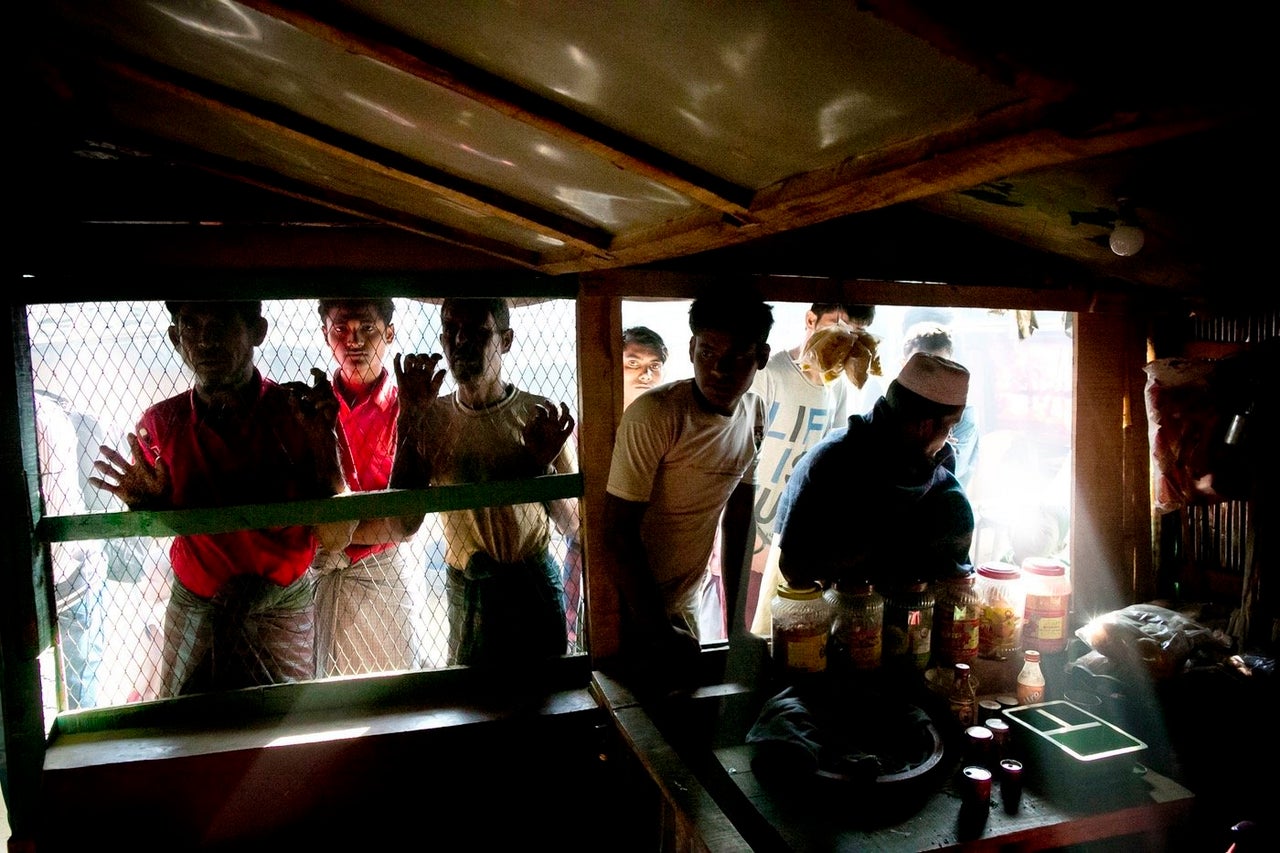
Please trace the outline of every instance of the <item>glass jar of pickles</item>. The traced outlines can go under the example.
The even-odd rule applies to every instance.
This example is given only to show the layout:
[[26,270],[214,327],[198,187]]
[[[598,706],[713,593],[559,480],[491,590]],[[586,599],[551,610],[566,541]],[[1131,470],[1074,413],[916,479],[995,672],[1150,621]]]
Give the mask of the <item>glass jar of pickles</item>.
[[827,656],[829,669],[835,672],[866,672],[878,669],[881,665],[884,600],[870,583],[848,583],[839,581],[824,594],[832,606],[832,624]]
[[771,633],[771,653],[775,668],[781,677],[805,673],[824,672],[827,665],[826,651],[831,625],[831,608],[818,585],[791,586],[784,582],[779,584],[771,603],[772,628]]
[[927,669],[931,655],[932,634],[935,596],[927,581],[919,580],[890,589],[885,601],[882,645],[884,666],[890,670],[922,673]]
[[979,628],[979,655],[985,659],[1006,660],[1015,656],[1021,647],[1021,636],[1025,602],[1025,593],[1019,567],[1003,562],[988,562],[980,565],[976,572],[975,589],[980,602],[981,612]]
[[1034,649],[1044,654],[1060,653],[1066,650],[1069,638],[1069,612],[1071,588],[1066,565],[1061,561],[1053,558],[1029,557],[1024,559],[1021,566],[1026,592],[1023,629],[1023,646],[1027,649]]
[[970,666],[979,654],[980,601],[975,588],[976,576],[972,573],[966,575],[941,579],[935,585],[936,597],[933,625],[933,662],[936,666],[953,667],[960,662]]

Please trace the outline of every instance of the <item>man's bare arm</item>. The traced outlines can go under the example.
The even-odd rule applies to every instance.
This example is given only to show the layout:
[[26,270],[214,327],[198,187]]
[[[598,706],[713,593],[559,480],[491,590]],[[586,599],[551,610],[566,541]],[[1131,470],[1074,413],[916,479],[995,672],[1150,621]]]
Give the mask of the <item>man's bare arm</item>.
[[[421,526],[426,513],[416,513],[409,516],[362,519],[352,532],[351,541],[356,544],[378,544],[390,542],[402,542],[411,540]],[[411,436],[407,438],[401,431],[388,488],[397,489],[417,489],[427,487],[430,483],[430,474],[425,461],[421,458]]]
[[604,508],[605,544],[609,563],[608,569],[617,584],[623,605],[634,623],[635,633],[625,635],[627,646],[622,650],[633,658],[642,670],[647,670],[668,688],[686,688],[696,685],[701,648],[698,638],[687,630],[677,627],[669,617],[640,535],[640,525],[648,505],[624,500],[606,493]]
[[755,530],[753,509],[755,490],[751,484],[739,483],[729,497],[722,516],[721,533],[721,571],[725,589],[727,618],[730,638],[745,625],[745,607],[745,579],[750,569],[750,555],[754,544]]
[[670,624],[660,589],[656,581],[640,533],[641,523],[648,504],[624,500],[606,492],[604,507],[604,541],[611,564],[609,568],[622,596],[623,603],[639,626],[647,628]]

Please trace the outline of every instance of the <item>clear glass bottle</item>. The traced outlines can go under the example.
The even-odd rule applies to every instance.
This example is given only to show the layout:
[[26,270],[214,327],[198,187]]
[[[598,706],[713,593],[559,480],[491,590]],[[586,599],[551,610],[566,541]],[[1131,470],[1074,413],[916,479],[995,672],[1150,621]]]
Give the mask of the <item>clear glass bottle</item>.
[[976,575],[972,573],[964,576],[944,579],[935,584],[936,594],[933,627],[933,662],[935,666],[951,667],[958,663],[972,664],[978,655],[981,604],[975,588]]
[[849,672],[867,672],[876,670],[881,666],[884,599],[870,583],[845,584],[838,582],[824,594],[832,608],[832,624],[827,656],[828,666],[832,671]]
[[948,701],[951,713],[962,729],[976,725],[976,717],[977,705],[976,692],[972,678],[970,665],[965,663],[956,663],[953,668],[953,680],[948,697]]
[[1040,664],[1041,653],[1034,649],[1029,649],[1024,652],[1024,664],[1017,677],[1016,684],[1016,694],[1019,705],[1023,705],[1037,703],[1045,701],[1045,679]]
[[979,630],[979,657],[995,660],[1007,660],[1022,648],[1021,637],[1025,603],[1025,591],[1022,581],[1022,572],[1016,565],[1003,562],[988,562],[978,566],[975,588],[981,604],[981,616]]
[[784,582],[779,584],[771,603],[771,654],[778,674],[784,677],[801,673],[824,672],[828,663],[826,652],[831,626],[831,608],[818,585],[792,587]]
[[922,673],[927,669],[931,654],[932,632],[935,597],[929,584],[924,581],[915,581],[891,590],[885,600],[882,659],[885,667],[899,671],[914,671]]

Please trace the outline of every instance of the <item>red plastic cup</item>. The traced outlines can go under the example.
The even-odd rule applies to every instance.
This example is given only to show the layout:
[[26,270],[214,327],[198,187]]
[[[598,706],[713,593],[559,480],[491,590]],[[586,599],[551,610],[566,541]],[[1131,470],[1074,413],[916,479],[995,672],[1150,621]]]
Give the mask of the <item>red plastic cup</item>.
[[988,807],[990,802],[991,790],[993,774],[987,768],[977,765],[970,765],[963,768],[962,772],[963,790],[963,803],[972,807]]
[[965,748],[964,759],[968,764],[979,765],[989,768],[993,766],[992,762],[993,744],[993,732],[985,726],[975,725],[965,729]]
[[982,725],[992,732],[992,745],[991,750],[993,759],[1003,758],[1008,747],[1011,732],[1008,724],[1002,718],[992,718],[982,721]]
[[1018,811],[1022,794],[1023,784],[1023,764],[1016,759],[1006,758],[1001,760],[999,764],[1000,778],[1000,791],[1002,803],[1006,812],[1012,814]]

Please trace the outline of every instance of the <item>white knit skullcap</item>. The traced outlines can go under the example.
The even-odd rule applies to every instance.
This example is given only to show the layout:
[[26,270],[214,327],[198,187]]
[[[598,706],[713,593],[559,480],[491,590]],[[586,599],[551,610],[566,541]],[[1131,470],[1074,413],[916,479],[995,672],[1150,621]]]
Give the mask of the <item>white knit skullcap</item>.
[[959,363],[943,357],[917,352],[910,357],[897,376],[896,381],[903,387],[931,401],[947,406],[962,406],[966,404],[969,384],[969,371]]

